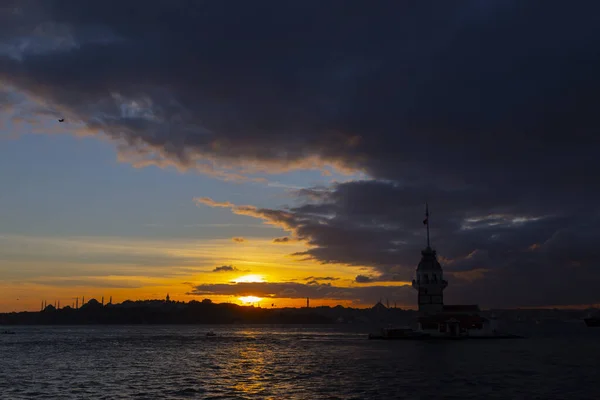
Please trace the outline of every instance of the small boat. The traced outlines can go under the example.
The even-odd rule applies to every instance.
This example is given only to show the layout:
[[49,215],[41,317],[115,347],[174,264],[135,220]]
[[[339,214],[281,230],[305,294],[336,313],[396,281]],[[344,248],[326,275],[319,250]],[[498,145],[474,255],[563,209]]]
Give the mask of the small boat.
[[14,331],[4,330],[5,331],[1,331],[0,333],[3,334],[15,334],[15,332]]
[[207,338],[208,337],[212,337],[217,336],[216,333],[212,332],[214,331],[210,331],[206,333]]
[[583,318],[583,320],[587,327],[600,327],[600,310],[596,309],[597,308],[592,307],[589,311],[587,315]]

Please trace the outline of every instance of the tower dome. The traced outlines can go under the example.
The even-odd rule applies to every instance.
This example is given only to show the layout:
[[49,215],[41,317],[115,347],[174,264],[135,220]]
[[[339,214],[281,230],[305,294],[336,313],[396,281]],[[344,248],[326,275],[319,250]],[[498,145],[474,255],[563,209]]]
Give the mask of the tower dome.
[[421,260],[418,265],[417,271],[440,271],[441,273],[442,268],[440,264],[437,259],[435,250],[434,250],[429,246],[421,251],[422,256]]

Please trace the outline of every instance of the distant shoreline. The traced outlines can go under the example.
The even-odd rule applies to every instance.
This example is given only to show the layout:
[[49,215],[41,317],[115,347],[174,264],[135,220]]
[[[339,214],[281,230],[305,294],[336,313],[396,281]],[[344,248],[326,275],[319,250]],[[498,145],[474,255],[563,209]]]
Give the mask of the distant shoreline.
[[[377,307],[366,309],[347,308],[342,306],[331,307],[325,306],[306,308],[265,308],[250,306],[244,306],[228,303],[213,303],[209,300],[185,302],[158,300],[128,301],[118,304],[103,304],[93,299],[76,309],[69,307],[57,309],[50,305],[38,312],[13,312],[0,314],[0,325],[197,325],[309,325],[325,324],[382,325],[410,325],[416,321],[417,311],[394,308],[388,308],[379,303]],[[556,321],[566,322],[583,320],[590,310],[564,309],[513,309],[511,310],[484,310],[481,314],[493,314],[500,320],[514,323],[527,322],[540,323]]]

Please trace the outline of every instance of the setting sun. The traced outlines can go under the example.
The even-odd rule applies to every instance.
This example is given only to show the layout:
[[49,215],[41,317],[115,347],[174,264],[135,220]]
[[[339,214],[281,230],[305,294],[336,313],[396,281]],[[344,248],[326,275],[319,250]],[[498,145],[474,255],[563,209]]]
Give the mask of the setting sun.
[[233,282],[238,283],[250,283],[261,282],[265,282],[265,281],[262,275],[250,274],[252,275],[247,275],[234,279]]
[[254,296],[243,296],[238,299],[244,303],[255,303],[259,302],[263,300],[263,298]]

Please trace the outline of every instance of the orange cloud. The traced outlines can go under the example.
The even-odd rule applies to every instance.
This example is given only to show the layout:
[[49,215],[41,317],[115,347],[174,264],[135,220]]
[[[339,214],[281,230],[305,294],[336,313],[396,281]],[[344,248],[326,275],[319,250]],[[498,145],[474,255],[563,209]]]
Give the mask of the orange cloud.
[[247,240],[242,237],[233,237],[232,240],[233,241],[237,243],[242,243],[246,241]]
[[276,226],[292,232],[294,231],[296,223],[294,214],[286,211],[280,210],[264,209],[249,205],[237,206],[230,202],[218,202],[208,197],[202,197],[200,198],[193,198],[197,205],[203,204],[213,207],[219,207],[230,208],[234,214],[250,216],[258,219],[262,219],[265,224]]
[[219,202],[215,201],[208,197],[202,197],[198,198],[194,198],[194,202],[198,205],[203,204],[213,207],[217,207],[232,208],[236,206],[233,203],[229,202]]

